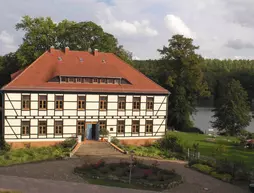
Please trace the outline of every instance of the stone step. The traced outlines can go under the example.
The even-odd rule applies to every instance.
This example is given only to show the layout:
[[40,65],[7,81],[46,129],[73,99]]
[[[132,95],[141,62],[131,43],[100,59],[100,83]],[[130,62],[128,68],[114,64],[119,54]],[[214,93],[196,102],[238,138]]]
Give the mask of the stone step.
[[111,145],[106,142],[98,142],[94,141],[90,142],[82,144],[76,152],[75,155],[78,156],[85,156],[89,155],[100,156],[108,156],[117,155],[121,155],[121,153],[113,148]]

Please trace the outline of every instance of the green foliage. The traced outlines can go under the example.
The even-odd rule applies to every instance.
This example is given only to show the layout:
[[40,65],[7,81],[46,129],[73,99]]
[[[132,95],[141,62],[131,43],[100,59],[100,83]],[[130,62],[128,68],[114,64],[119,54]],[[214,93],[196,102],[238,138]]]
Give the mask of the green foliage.
[[121,145],[120,144],[119,138],[118,140],[116,137],[112,137],[111,142],[112,143],[117,146]]
[[8,151],[10,152],[5,152],[4,154],[0,155],[0,166],[6,166],[16,164],[20,164],[30,162],[46,160],[51,159],[61,158],[67,156],[69,152],[67,149],[56,146],[57,147],[46,147],[36,148],[30,147],[32,148],[15,149]]
[[108,136],[109,132],[107,129],[108,128],[104,128],[100,129],[100,135],[104,137]]
[[11,145],[7,143],[4,139],[0,139],[0,151],[7,152],[11,150]]
[[225,132],[230,135],[235,135],[239,134],[241,130],[248,126],[251,119],[250,115],[250,109],[248,101],[248,97],[247,93],[242,87],[239,81],[233,79],[233,80],[228,83],[227,83],[225,87],[223,85],[223,91],[224,91],[218,98],[215,105],[214,114],[215,121],[212,122],[212,126],[217,129],[221,132]]
[[22,65],[25,66],[31,63],[52,46],[56,48],[63,49],[68,46],[72,50],[80,50],[87,51],[89,48],[94,49],[99,49],[104,52],[110,52],[114,53],[127,62],[131,62],[131,53],[125,50],[122,45],[118,45],[117,39],[111,34],[104,32],[102,28],[98,25],[90,21],[77,23],[73,21],[64,20],[56,24],[50,17],[43,18],[45,17],[32,18],[28,16],[24,16],[20,23],[16,24],[16,29],[24,31],[25,35],[23,39],[23,42],[20,46],[17,52],[17,56]]
[[66,139],[58,145],[61,147],[64,148],[71,148],[77,143],[76,138],[69,138],[67,139]]
[[167,87],[171,93],[169,97],[169,125],[179,130],[185,130],[193,126],[193,124],[190,117],[195,110],[196,103],[198,96],[209,96],[208,87],[207,83],[205,83],[203,73],[201,67],[201,63],[203,60],[201,56],[194,52],[199,48],[193,45],[193,40],[185,37],[181,35],[175,35],[167,42],[169,42],[168,46],[158,50],[162,57],[161,60],[163,71],[167,70],[168,75],[164,81],[164,83]]
[[213,170],[213,168],[209,166],[201,164],[195,164],[191,166],[193,168],[203,173],[210,174]]
[[212,173],[211,171],[211,176],[212,176],[223,181],[227,182],[231,182],[232,180],[232,176],[229,174],[224,174],[218,173],[214,171]]
[[180,138],[178,136],[174,135],[175,134],[171,132],[167,132],[165,136],[161,139],[159,143],[160,143],[160,147],[163,149],[172,151],[173,152],[177,152],[182,153],[183,151],[183,146],[182,146]]

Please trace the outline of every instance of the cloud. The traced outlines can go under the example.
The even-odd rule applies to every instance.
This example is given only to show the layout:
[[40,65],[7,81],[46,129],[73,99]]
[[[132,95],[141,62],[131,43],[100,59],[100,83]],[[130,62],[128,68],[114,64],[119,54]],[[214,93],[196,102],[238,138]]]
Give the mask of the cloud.
[[254,13],[254,1],[252,0],[223,0],[225,4],[225,7],[227,7],[227,14],[226,14],[229,21],[236,23],[244,27],[249,27],[254,28],[254,19],[253,21]]
[[0,35],[0,41],[5,44],[8,45],[12,45],[14,43],[14,39],[9,33],[8,34],[5,30],[1,32]]
[[14,37],[10,35],[7,31],[3,30],[2,32],[1,30],[0,37],[1,46],[0,44],[0,50],[4,50],[0,52],[0,54],[4,54],[6,53],[15,51],[17,49],[17,45],[16,47],[14,40]]
[[132,59],[135,60],[139,60],[141,59],[137,56],[133,56]]
[[151,37],[159,35],[158,34],[158,32],[154,29],[150,27],[150,23],[149,20],[143,19],[145,20],[138,21],[136,20],[131,22],[126,20],[120,20],[115,18],[111,12],[110,8],[109,10],[108,8],[104,13],[104,16],[102,16],[103,14],[99,14],[98,17],[100,19],[100,23],[104,29],[105,30],[116,35],[121,35],[136,36],[134,35],[141,36]]
[[249,42],[245,42],[239,39],[233,39],[235,40],[230,40],[226,43],[226,47],[227,47],[238,50],[241,49],[246,49],[244,48],[248,49],[252,49],[254,48],[254,44]]
[[165,24],[169,31],[173,33],[171,34],[180,34],[185,36],[186,37],[190,38],[194,38],[194,35],[184,22],[181,19],[181,18],[174,15],[168,14],[170,15],[166,15],[164,19]]

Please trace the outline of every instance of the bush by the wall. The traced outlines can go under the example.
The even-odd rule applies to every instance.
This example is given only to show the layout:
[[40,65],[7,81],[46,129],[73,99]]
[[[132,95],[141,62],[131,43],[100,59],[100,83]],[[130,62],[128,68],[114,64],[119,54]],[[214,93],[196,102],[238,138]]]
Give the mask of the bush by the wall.
[[[170,132],[167,132],[165,136],[160,140],[158,141],[160,148],[167,150],[169,150],[173,152],[183,153],[184,151],[183,152],[183,147],[182,145],[179,137]],[[155,144],[155,146],[158,146],[158,144]]]
[[60,147],[65,148],[71,148],[75,145],[77,141],[76,138],[69,138],[65,140],[59,144]]
[[119,138],[118,140],[116,137],[112,137],[111,142],[112,143],[117,146],[121,145],[120,144]]
[[0,139],[0,150],[6,152],[10,151],[11,149],[11,145],[7,143],[4,139]]

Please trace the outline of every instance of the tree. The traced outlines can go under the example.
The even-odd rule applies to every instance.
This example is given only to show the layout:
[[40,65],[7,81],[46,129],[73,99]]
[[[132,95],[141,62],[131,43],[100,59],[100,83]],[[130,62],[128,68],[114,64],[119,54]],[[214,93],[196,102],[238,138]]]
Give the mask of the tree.
[[42,17],[36,18],[32,18],[28,16],[24,16],[20,23],[16,24],[16,30],[22,30],[26,33],[23,39],[23,42],[20,46],[17,52],[17,56],[22,66],[25,66],[32,63],[38,57],[52,46],[58,49],[63,49],[68,46],[72,50],[78,50],[87,51],[89,48],[94,49],[96,48],[103,52],[109,52],[114,53],[127,62],[131,61],[131,57],[128,52],[122,46],[118,45],[117,39],[111,34],[107,33],[103,31],[102,27],[90,21],[84,22],[76,22],[72,21],[64,20],[58,23],[53,22],[53,20],[49,17],[44,18]]
[[203,73],[201,69],[201,63],[203,60],[201,56],[194,52],[199,48],[193,44],[193,40],[185,37],[181,35],[174,35],[169,41],[168,47],[163,46],[163,49],[158,49],[158,50],[162,57],[161,59],[163,71],[168,71],[168,76],[166,80],[165,80],[167,87],[170,92],[168,109],[169,111],[169,123],[168,121],[169,126],[173,127],[180,130],[186,130],[190,128],[193,124],[190,117],[195,111],[196,101],[199,96],[209,96],[208,85],[204,80]]
[[233,136],[239,134],[244,128],[248,126],[251,120],[250,112],[250,108],[248,100],[248,96],[247,92],[243,89],[240,83],[240,81],[233,79],[232,80],[228,82],[225,86],[221,85],[219,86],[224,87],[219,90],[224,91],[218,97],[215,103],[215,109],[213,110],[214,114],[215,121],[212,121],[212,126],[217,129],[221,132],[226,133]]

